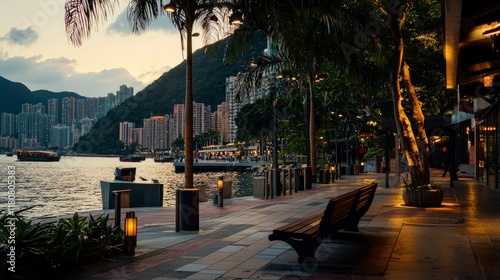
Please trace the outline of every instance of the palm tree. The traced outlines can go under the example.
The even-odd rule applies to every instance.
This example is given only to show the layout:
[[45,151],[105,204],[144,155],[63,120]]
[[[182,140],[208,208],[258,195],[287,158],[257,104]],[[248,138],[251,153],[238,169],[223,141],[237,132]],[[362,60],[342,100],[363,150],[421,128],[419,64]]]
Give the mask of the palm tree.
[[[192,48],[193,26],[195,22],[199,20],[203,21],[204,36],[209,39],[214,24],[226,28],[213,18],[215,11],[226,11],[224,7],[231,7],[231,1],[211,0],[173,0],[168,4],[164,6],[161,0],[130,0],[128,7],[128,17],[132,30],[139,34],[145,30],[151,22],[166,11],[170,18],[172,23],[180,33],[182,46],[184,50],[184,41],[186,41],[186,81],[185,104],[185,130],[184,134],[185,144],[185,187],[193,188],[193,103],[192,80]],[[113,13],[114,7],[119,4],[117,0],[67,0],[65,20],[66,24],[66,31],[71,42],[78,46],[82,44],[84,39],[88,37],[93,29],[99,22],[104,21]],[[231,13],[218,13],[225,17]]]
[[248,72],[244,73],[242,79],[246,85],[260,84],[259,80],[263,73],[271,67],[276,71],[290,70],[301,77],[302,89],[305,93],[306,109],[306,123],[305,130],[307,165],[311,167],[312,173],[316,174],[316,140],[315,99],[315,79],[322,71],[323,65],[326,60],[336,60],[339,68],[345,69],[353,65],[346,65],[341,48],[342,39],[340,30],[345,30],[347,25],[352,28],[357,24],[361,27],[366,19],[357,15],[364,14],[358,11],[367,8],[356,1],[315,1],[311,0],[295,1],[280,0],[274,1],[244,0],[242,5],[246,20],[228,41],[227,57],[231,58],[241,52],[241,48],[248,44],[256,30],[262,31],[268,36],[268,40],[278,49],[276,54],[264,54],[255,60],[257,67],[250,68]]

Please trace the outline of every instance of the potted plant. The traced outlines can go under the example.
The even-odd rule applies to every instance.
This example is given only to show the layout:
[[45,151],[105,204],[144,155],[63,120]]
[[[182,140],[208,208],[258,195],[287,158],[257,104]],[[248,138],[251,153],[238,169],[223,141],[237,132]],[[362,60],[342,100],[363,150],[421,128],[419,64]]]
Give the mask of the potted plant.
[[434,207],[441,206],[443,199],[443,191],[441,187],[433,183],[421,185],[408,184],[403,187],[403,198],[405,205],[409,206],[428,207]]

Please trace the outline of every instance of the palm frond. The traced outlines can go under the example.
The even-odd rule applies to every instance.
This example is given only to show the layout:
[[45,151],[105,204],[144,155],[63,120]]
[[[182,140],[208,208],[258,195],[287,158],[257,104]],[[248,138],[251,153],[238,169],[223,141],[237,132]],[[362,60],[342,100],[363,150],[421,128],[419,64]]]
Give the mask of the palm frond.
[[160,13],[163,9],[162,0],[130,0],[128,7],[128,11],[127,16],[133,32],[139,34],[146,29],[151,22],[157,18]]
[[104,22],[109,16],[113,14],[114,8],[118,3],[118,0],[67,0],[65,7],[65,20],[66,32],[71,43],[77,46],[82,45],[84,39],[90,36],[92,29],[97,27],[98,24]]

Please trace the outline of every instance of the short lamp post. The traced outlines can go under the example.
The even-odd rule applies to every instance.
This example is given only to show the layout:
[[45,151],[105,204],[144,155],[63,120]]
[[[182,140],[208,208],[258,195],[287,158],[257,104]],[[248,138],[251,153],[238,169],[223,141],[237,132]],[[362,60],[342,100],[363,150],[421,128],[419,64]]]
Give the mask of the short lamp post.
[[131,211],[126,213],[125,224],[125,251],[127,255],[134,255],[135,253],[135,249],[137,242],[137,217],[135,217],[135,212]]
[[217,182],[218,200],[218,205],[219,207],[223,207],[223,194],[224,182],[224,178],[223,176],[219,176]]

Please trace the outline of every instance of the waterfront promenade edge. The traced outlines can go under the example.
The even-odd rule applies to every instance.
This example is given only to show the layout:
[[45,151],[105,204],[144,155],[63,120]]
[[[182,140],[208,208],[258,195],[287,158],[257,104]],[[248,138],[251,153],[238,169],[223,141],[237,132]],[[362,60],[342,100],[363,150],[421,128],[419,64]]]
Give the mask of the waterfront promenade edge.
[[[153,279],[157,280],[180,279],[420,279],[500,279],[500,212],[497,205],[500,201],[500,193],[470,178],[461,178],[450,188],[449,177],[441,178],[442,170],[431,170],[432,181],[442,185],[445,193],[442,207],[425,208],[405,206],[401,195],[402,189],[397,179],[390,175],[389,188],[386,188],[385,173],[364,173],[353,176],[346,176],[330,184],[314,184],[313,189],[268,199],[245,197],[226,200],[223,208],[218,207],[211,202],[200,203],[200,232],[176,232],[174,207],[122,209],[125,211],[135,211],[139,221],[138,242],[135,256],[119,256],[111,260],[103,260],[58,276],[59,279]],[[360,231],[356,233],[342,231],[323,242],[316,254],[317,265],[298,265],[296,252],[284,242],[267,240],[273,229],[296,219],[324,209],[329,198],[376,180],[378,186],[373,203],[359,224]],[[93,215],[107,211],[92,211]]]

